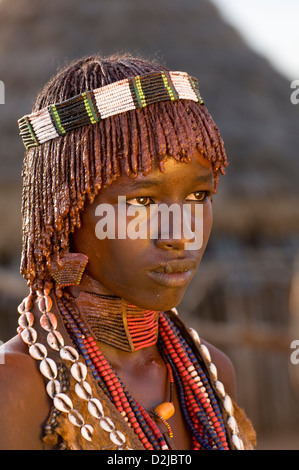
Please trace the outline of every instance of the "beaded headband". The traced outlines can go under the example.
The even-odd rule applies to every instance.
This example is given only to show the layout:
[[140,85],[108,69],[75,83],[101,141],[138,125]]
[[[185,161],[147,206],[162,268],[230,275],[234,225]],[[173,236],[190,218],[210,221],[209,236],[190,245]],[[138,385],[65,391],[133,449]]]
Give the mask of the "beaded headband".
[[90,91],[88,91],[57,104],[50,105],[36,112],[21,118],[18,122],[21,137],[27,150],[32,147],[36,147],[48,141],[65,134],[70,131],[85,125],[94,124],[105,118],[132,110],[145,107],[150,104],[163,101],[190,100],[204,104],[199,92],[197,80],[184,72],[166,72],[162,71],[121,80]]

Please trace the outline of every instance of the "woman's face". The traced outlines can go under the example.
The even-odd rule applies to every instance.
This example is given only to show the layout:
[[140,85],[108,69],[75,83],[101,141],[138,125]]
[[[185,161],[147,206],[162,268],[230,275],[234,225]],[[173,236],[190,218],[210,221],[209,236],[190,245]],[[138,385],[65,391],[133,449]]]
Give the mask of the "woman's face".
[[[101,294],[118,296],[139,307],[156,310],[167,310],[179,304],[201,260],[210,234],[212,223],[212,194],[214,190],[214,180],[211,164],[195,149],[191,162],[187,163],[178,162],[170,157],[166,159],[163,173],[155,166],[148,174],[133,178],[123,175],[109,186],[101,190],[92,204],[87,205],[82,214],[81,225],[72,236],[72,251],[87,254],[89,261],[85,272],[99,284]],[[81,285],[84,289],[84,277]]]

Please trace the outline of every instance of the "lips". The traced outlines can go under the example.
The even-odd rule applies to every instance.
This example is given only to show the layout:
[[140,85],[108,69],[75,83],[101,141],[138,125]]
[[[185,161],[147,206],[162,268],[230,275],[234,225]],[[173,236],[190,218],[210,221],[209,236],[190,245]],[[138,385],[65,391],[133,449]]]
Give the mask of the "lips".
[[180,259],[175,260],[171,260],[167,262],[163,262],[159,264],[159,266],[153,269],[153,271],[158,272],[162,272],[169,274],[173,273],[186,272],[190,270],[195,269],[196,265],[194,261],[189,259]]
[[179,260],[171,260],[167,262],[162,262],[156,267],[148,271],[149,276],[159,284],[168,287],[177,288],[186,286],[190,281],[194,272],[196,265],[195,261],[188,259],[183,259]]

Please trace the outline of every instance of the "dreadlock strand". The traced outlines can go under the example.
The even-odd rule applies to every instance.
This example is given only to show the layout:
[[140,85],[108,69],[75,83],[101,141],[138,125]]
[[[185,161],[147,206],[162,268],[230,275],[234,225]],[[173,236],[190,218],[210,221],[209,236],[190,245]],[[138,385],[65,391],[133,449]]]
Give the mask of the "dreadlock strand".
[[120,127],[119,125],[119,127],[121,134],[121,148],[120,146],[121,157],[124,164],[124,172],[128,177],[131,173],[130,154],[130,138],[129,125],[130,113],[125,113],[119,116]]
[[146,123],[146,113],[142,112],[144,110],[139,110],[141,111],[136,113],[136,122],[138,130],[137,134],[139,138],[138,143],[139,150],[137,154],[138,166],[138,171],[142,174],[148,173],[151,167],[150,141],[148,129]]
[[195,144],[197,137],[197,133],[194,131],[198,128],[194,126],[190,117],[190,112],[188,102],[177,102],[173,109],[174,113],[174,117],[173,124],[177,135],[179,140],[183,139],[180,145],[186,148],[186,156],[182,161],[188,162],[190,159],[194,149]]
[[[166,154],[175,158],[178,159],[178,154],[181,150],[179,147],[178,143],[177,136],[172,132],[173,128],[171,121],[168,114],[167,109],[165,105],[165,102],[162,102],[161,105],[162,112],[159,113],[159,117],[161,126],[165,137],[166,145]],[[165,154],[164,157],[166,156]]]
[[149,168],[151,168],[152,162],[155,160],[156,156],[156,149],[154,137],[155,132],[153,132],[153,124],[151,119],[151,115],[148,111],[145,116],[145,121],[147,140],[148,138],[148,150],[149,154],[148,156]]
[[89,151],[89,144],[88,146],[89,140],[90,128],[91,127],[87,128],[84,134],[83,141],[82,143],[81,141],[82,150],[81,148],[82,156],[83,169],[84,177],[84,193],[89,194],[90,194],[91,190],[90,186],[91,184],[90,174],[91,168],[90,170]]
[[93,147],[95,168],[95,176],[94,183],[95,189],[97,192],[101,189],[102,183],[102,158],[100,142],[100,128],[94,126],[93,131],[92,139],[94,143]]
[[112,163],[112,146],[111,125],[111,118],[107,118],[109,119],[105,119],[105,129],[106,141],[105,162],[104,168],[105,176],[105,182],[107,186],[111,183]]
[[70,208],[71,230],[72,230],[76,223],[76,215],[77,207],[76,203],[77,199],[76,180],[75,163],[76,158],[75,145],[75,138],[74,133],[70,133],[70,134],[66,143],[67,147],[67,153],[66,160],[68,160],[68,170],[69,168],[68,175],[69,192],[70,200]]
[[45,207],[45,226],[47,229],[46,234],[47,236],[46,240],[46,244],[49,244],[49,236],[50,236],[49,232],[53,226],[53,205],[52,188],[51,159],[51,153],[48,148],[44,153],[44,185],[45,189],[44,195],[46,200]]
[[111,162],[112,166],[111,177],[111,181],[113,181],[117,179],[120,175],[120,165],[118,151],[118,146],[119,144],[118,139],[117,128],[117,124],[115,120],[111,120]]
[[154,105],[148,108],[148,113],[151,130],[153,137],[154,152],[151,159],[156,159],[161,160],[167,153],[167,144],[166,140],[160,120],[156,118],[157,107]]
[[[214,158],[214,149],[216,145],[215,138],[215,132],[214,134],[215,129],[211,127],[211,122],[207,119],[207,115],[202,111],[204,110],[199,110],[200,117],[201,119],[200,121],[207,134],[206,138],[206,142],[208,150],[207,149],[207,157],[209,156],[208,155],[212,155]],[[210,159],[213,161],[214,159],[215,158]]]
[[[137,175],[138,169],[138,160],[139,146],[138,129],[136,113],[135,113],[131,111],[128,117],[129,119],[130,126],[129,127],[129,159],[130,175]],[[132,129],[136,130],[134,131],[136,132],[132,132]]]

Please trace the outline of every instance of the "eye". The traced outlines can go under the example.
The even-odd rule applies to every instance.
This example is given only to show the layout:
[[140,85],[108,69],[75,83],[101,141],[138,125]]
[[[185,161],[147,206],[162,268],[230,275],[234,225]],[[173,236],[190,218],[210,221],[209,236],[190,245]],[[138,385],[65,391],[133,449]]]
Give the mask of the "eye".
[[136,198],[127,199],[127,204],[138,206],[146,206],[154,202],[153,201],[150,197],[134,197]]
[[204,201],[211,196],[211,195],[210,191],[196,191],[187,197],[187,200],[192,201],[202,202]]

